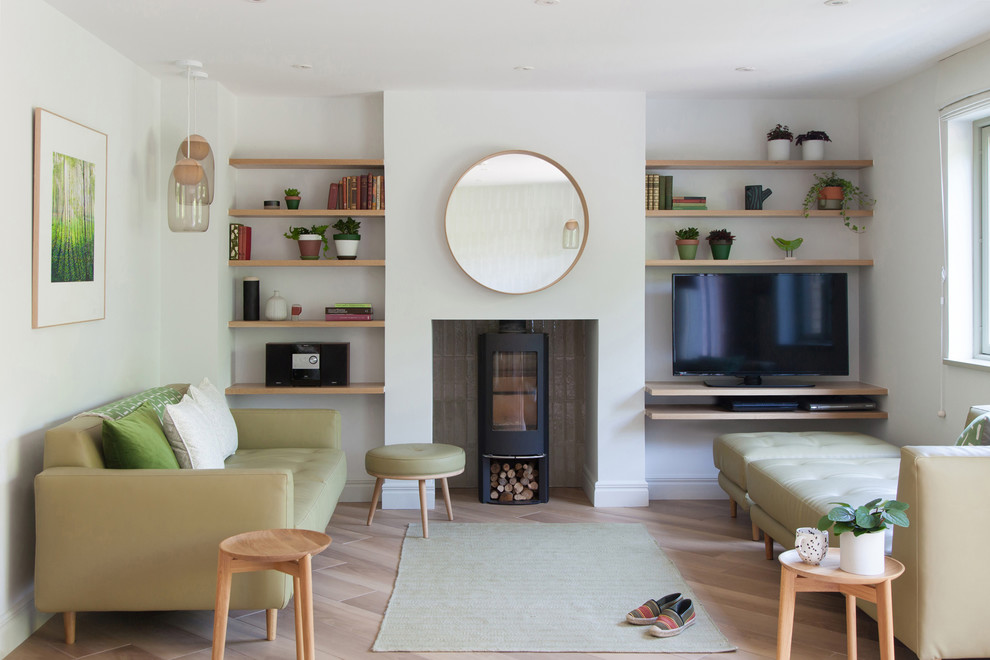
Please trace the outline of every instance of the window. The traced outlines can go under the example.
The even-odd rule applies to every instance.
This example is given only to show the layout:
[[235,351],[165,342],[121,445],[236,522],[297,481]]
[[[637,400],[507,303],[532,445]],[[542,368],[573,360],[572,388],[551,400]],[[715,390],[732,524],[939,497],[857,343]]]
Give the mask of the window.
[[976,281],[974,285],[973,319],[976,324],[973,334],[974,338],[974,357],[985,360],[990,360],[990,241],[983,238],[990,236],[990,117],[985,117],[973,122],[974,144],[974,201],[973,244],[974,274]]

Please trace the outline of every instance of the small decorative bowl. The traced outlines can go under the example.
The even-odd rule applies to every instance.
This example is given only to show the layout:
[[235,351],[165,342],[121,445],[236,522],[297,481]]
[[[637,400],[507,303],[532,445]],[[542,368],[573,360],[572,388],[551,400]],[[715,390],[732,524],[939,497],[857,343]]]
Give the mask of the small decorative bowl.
[[264,200],[264,209],[269,210],[274,210],[280,208],[280,200]]

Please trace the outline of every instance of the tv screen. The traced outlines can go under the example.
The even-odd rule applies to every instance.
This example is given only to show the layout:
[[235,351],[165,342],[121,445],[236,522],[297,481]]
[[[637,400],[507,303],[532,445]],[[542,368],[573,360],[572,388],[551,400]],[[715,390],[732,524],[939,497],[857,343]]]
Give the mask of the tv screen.
[[847,275],[843,273],[707,273],[703,274],[674,274],[672,282],[673,375],[742,376],[746,385],[758,385],[762,376],[848,375],[848,324]]

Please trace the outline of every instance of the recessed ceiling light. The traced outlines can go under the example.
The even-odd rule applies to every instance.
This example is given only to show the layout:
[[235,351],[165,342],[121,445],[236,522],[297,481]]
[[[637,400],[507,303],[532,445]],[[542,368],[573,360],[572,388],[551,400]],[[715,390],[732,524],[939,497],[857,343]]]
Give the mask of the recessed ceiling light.
[[534,0],[536,4],[547,6],[555,5],[559,4],[559,0]]
[[535,69],[535,67],[531,65],[520,65],[514,67],[514,70],[519,71],[531,71]]
[[849,4],[850,0],[825,0],[824,4],[828,6],[839,6]]
[[752,66],[741,66],[735,68],[735,71],[740,72],[751,72],[756,71],[756,68]]
[[290,67],[302,70],[309,70],[313,68],[312,64],[304,63],[295,63],[290,65],[292,66]]

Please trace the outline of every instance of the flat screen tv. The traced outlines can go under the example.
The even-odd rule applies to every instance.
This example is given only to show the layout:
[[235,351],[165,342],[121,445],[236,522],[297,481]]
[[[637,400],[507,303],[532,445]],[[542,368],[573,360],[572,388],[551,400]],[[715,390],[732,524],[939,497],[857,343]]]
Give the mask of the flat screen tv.
[[[847,278],[845,273],[706,273],[702,274],[674,274],[672,282],[672,314],[673,374],[688,376],[733,376],[742,381],[705,381],[710,385],[760,386],[767,376],[826,376],[849,375],[849,361]],[[809,384],[784,379],[773,386],[800,386]]]

